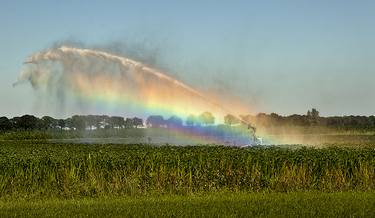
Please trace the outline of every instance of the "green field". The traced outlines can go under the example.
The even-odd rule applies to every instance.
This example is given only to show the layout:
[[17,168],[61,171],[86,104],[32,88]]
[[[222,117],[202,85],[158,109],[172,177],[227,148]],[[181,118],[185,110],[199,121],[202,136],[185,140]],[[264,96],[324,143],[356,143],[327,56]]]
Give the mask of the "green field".
[[332,193],[308,192],[306,193],[225,193],[209,194],[197,196],[181,196],[171,195],[157,196],[101,198],[84,198],[64,200],[60,199],[41,199],[33,201],[20,200],[16,201],[0,201],[0,217],[316,217],[373,217],[375,214],[375,193],[371,192],[360,193],[358,192]]
[[294,191],[360,191],[373,190],[375,186],[375,153],[373,148],[326,148],[322,149],[304,148],[293,149],[276,147],[266,147],[244,148],[217,146],[165,146],[159,147],[143,145],[106,145],[54,144],[46,142],[24,141],[8,141],[1,144],[0,151],[0,191],[3,196],[60,196],[67,197],[113,195],[139,195],[152,193],[173,194],[187,194],[199,192],[234,191],[258,192],[263,191],[279,192]]
[[367,217],[375,212],[375,151],[373,147],[328,146],[323,148],[315,148],[289,145],[245,148],[205,145],[199,146],[159,146],[108,144],[73,144],[53,143],[43,140],[2,140],[0,144],[0,216],[70,216],[74,215],[103,216],[111,217],[116,216],[209,216],[279,216],[288,217],[292,216],[307,217],[317,216],[330,217]]

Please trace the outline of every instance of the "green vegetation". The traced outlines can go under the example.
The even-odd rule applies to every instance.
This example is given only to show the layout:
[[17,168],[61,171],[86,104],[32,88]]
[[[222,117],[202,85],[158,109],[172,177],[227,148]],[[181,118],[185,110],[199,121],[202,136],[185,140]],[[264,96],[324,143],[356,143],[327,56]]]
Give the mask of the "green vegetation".
[[[308,111],[306,115],[299,115],[281,116],[275,113],[268,114],[260,113],[256,116],[250,115],[239,116],[228,114],[224,116],[224,124],[215,124],[216,118],[209,112],[204,112],[199,115],[190,114],[185,120],[176,116],[165,118],[160,115],[151,115],[144,122],[140,117],[126,118],[118,116],[94,115],[77,115],[64,119],[57,119],[47,116],[40,118],[30,115],[26,115],[9,119],[5,117],[0,117],[0,140],[30,140],[37,139],[41,140],[50,139],[56,142],[68,141],[75,142],[71,139],[90,138],[126,138],[126,140],[114,140],[113,143],[134,144],[142,143],[157,144],[166,143],[180,145],[192,144],[213,143],[228,145],[240,145],[257,144],[261,142],[265,144],[297,144],[326,146],[334,144],[347,147],[348,145],[357,147],[366,146],[374,146],[375,136],[375,116],[367,116],[320,117],[316,108]],[[191,135],[198,136],[196,141],[184,140],[180,141],[175,137],[178,131]],[[107,140],[96,140],[95,143],[111,143]],[[259,136],[263,140],[258,140]]]
[[41,141],[2,141],[0,149],[0,192],[2,196],[11,198],[47,196],[68,197],[95,196],[133,196],[153,194],[181,194],[208,193],[225,191],[238,192],[275,192],[312,191],[316,190],[329,192],[342,191],[366,191],[375,189],[375,151],[371,148],[354,149],[350,148],[339,148],[311,149],[306,148],[294,149],[272,147],[268,148],[238,148],[219,146],[199,146],[175,147],[169,146],[155,147],[143,145],[81,145],[53,144]]
[[258,128],[266,129],[270,132],[279,133],[285,130],[303,129],[304,131],[299,133],[320,133],[320,134],[345,131],[375,131],[375,116],[339,116],[323,117],[319,116],[319,111],[313,108],[311,111],[309,110],[306,115],[301,115],[295,114],[287,116],[282,116],[275,113],[268,114],[260,113],[255,116],[251,115],[245,115],[240,117],[246,121],[251,123]]
[[371,192],[363,193],[350,192],[342,193],[321,193],[310,192],[306,193],[235,193],[227,193],[211,194],[199,196],[178,196],[174,195],[160,196],[127,197],[107,198],[86,198],[66,200],[56,199],[45,199],[34,201],[21,200],[17,201],[0,201],[0,217],[315,217],[373,217],[375,214],[375,193]]
[[[154,141],[161,136],[173,137],[174,132],[163,126],[172,127],[181,126],[181,121],[176,117],[171,117],[166,125],[164,118],[155,116],[148,120],[145,124],[161,128],[111,128],[65,130],[58,128],[35,129],[31,130],[14,129],[0,133],[0,217],[65,217],[69,216],[110,217],[247,217],[369,217],[375,216],[375,135],[373,129],[344,129],[336,130],[317,125],[285,127],[266,126],[268,132],[272,132],[281,142],[284,136],[286,142],[292,139],[318,145],[320,148],[291,145],[244,148],[208,145],[179,147],[175,146],[162,146],[111,144],[82,144],[83,138],[98,139],[96,143],[107,143],[125,138],[138,139],[143,143],[148,137]],[[194,127],[208,135],[228,133],[242,127],[236,125],[236,117],[226,116],[227,125]],[[119,122],[123,119],[114,117],[111,122]]]
[[85,216],[96,217],[234,217],[370,217],[375,215],[375,153],[373,148],[369,147],[354,148],[332,147],[317,149],[298,146],[241,148],[220,146],[165,146],[97,144],[69,144],[53,143],[43,140],[2,140],[0,146],[0,217],[80,217]]
[[[7,132],[25,130],[39,130],[43,131],[50,130],[83,130],[106,129],[128,129],[141,127],[145,125],[148,127],[164,128],[213,126],[216,119],[212,113],[206,111],[198,115],[191,114],[184,119],[176,116],[172,116],[167,119],[160,115],[151,115],[144,121],[139,117],[127,118],[118,116],[96,115],[75,115],[69,118],[63,119],[57,119],[52,117],[46,116],[39,118],[32,115],[25,115],[8,119],[7,117],[0,117],[0,132]],[[296,133],[303,134],[320,134],[349,132],[362,133],[375,131],[375,116],[341,116],[323,117],[319,116],[319,111],[313,108],[311,111],[309,110],[306,115],[301,115],[295,114],[287,116],[282,116],[275,113],[268,114],[260,113],[256,115],[238,115],[228,114],[223,117],[225,125],[230,126],[240,124],[250,124],[255,127],[263,130],[269,134],[283,134],[287,133],[292,134]],[[224,125],[217,122],[215,123],[219,125]]]

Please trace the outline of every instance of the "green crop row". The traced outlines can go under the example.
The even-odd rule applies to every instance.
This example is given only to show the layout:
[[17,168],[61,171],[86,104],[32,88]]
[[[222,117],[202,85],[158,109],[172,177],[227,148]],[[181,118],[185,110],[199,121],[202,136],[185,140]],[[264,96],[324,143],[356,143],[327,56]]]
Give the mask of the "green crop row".
[[97,145],[59,144],[31,141],[2,141],[0,147],[0,193],[2,197],[11,196],[62,196],[66,197],[83,196],[118,195],[139,195],[152,193],[165,194],[185,194],[201,192],[232,191],[250,192],[271,191],[281,192],[317,190],[330,192],[335,191],[362,191],[375,189],[375,150],[370,148],[357,149],[343,148],[334,148],[316,149],[310,148],[290,149],[273,147],[241,148],[218,146],[189,146],[181,147],[165,146],[159,147],[143,145]]

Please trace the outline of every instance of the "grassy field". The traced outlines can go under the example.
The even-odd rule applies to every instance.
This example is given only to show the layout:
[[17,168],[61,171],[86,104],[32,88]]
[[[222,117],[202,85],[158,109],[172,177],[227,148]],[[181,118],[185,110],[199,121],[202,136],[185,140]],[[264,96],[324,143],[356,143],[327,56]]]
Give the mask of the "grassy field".
[[248,216],[273,217],[367,217],[375,215],[375,151],[373,147],[328,147],[317,149],[298,146],[245,148],[218,146],[161,146],[105,144],[69,144],[53,143],[42,140],[0,140],[0,217],[32,217],[51,216],[55,217],[78,216],[116,217],[125,216],[148,217],[152,216],[205,217],[243,217]]
[[375,216],[375,193],[371,192],[363,193],[354,192],[334,193],[309,192],[305,193],[221,193],[198,196],[178,196],[174,195],[158,196],[128,197],[104,198],[83,198],[66,200],[58,199],[42,199],[34,201],[21,200],[15,201],[0,201],[0,217],[371,217]]
[[0,193],[4,196],[59,196],[64,197],[118,195],[141,195],[153,193],[164,194],[187,194],[205,192],[230,191],[237,192],[255,192],[268,191],[273,192],[312,191],[317,190],[330,192],[337,191],[366,191],[375,189],[375,152],[373,148],[326,148],[322,149],[306,148],[293,149],[274,147],[243,148],[219,146],[188,146],[184,147],[168,146],[159,147],[143,145],[128,145],[56,144],[40,141],[2,141],[0,148]]

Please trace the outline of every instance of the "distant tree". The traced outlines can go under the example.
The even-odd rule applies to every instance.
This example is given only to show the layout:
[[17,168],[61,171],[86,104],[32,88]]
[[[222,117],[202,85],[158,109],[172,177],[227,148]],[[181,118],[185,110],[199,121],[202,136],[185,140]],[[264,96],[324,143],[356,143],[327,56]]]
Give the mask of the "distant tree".
[[169,128],[182,127],[183,123],[182,119],[176,116],[171,116],[166,122],[166,123]]
[[215,120],[214,115],[213,117],[212,113],[208,112],[204,112],[199,116],[199,120],[203,123],[201,124],[207,125],[214,124]]
[[133,121],[133,119],[131,118],[126,118],[125,123],[125,128],[134,128]]
[[6,117],[0,117],[0,130],[3,131],[8,131],[12,129],[12,124],[8,118]]
[[86,126],[86,121],[84,116],[74,115],[73,117],[72,115],[71,122],[71,126],[76,129],[79,130],[85,130]]
[[64,129],[66,126],[66,121],[64,119],[60,119],[57,121],[57,125],[60,129]]
[[146,124],[148,127],[159,128],[163,126],[164,124],[165,126],[165,121],[163,117],[164,116],[158,115],[153,115],[149,116],[146,120]]
[[132,119],[134,121],[132,122],[134,127],[136,128],[144,126],[143,125],[143,120],[141,118],[135,117]]
[[88,116],[83,116],[83,117],[85,121],[85,127],[89,127],[90,130],[92,130],[94,126],[95,127],[97,124],[97,116],[95,115],[86,115]]
[[319,111],[317,111],[314,107],[311,112],[311,116],[314,118],[319,118]]
[[8,120],[11,122],[13,128],[16,129],[20,129],[20,126],[19,128],[18,124],[21,118],[19,117],[14,117]]
[[314,107],[310,112],[310,109],[307,113],[307,118],[309,121],[311,125],[317,125],[319,122],[319,111],[317,111]]
[[262,126],[264,127],[268,127],[272,126],[271,120],[270,116],[265,113],[258,113],[255,117],[255,121],[256,125]]
[[39,119],[36,117],[32,115],[25,115],[18,118],[15,124],[16,124],[17,128],[25,130],[32,130],[37,129],[39,123]]
[[375,116],[370,116],[369,119],[370,124],[369,125],[373,128],[375,128]]
[[312,114],[310,110],[308,110],[307,115],[307,117],[312,117]]
[[224,122],[225,124],[230,126],[236,124],[238,124],[240,121],[238,118],[233,115],[229,114],[227,114],[224,118]]
[[106,121],[107,125],[106,126],[107,129],[113,129],[115,125],[115,119],[114,119],[111,117],[109,117]]
[[57,125],[57,120],[49,116],[43,116],[41,119],[41,123],[40,121],[41,126],[40,127],[44,129],[52,129],[56,127]]
[[186,118],[186,122],[185,122],[187,126],[193,126],[197,124],[197,117],[195,115],[191,114]]
[[97,129],[104,128],[108,127],[110,122],[109,119],[110,121],[110,117],[106,115],[99,115],[101,116],[97,116],[97,120],[96,127]]
[[284,118],[276,113],[271,113],[269,117],[270,117],[270,120],[273,126],[277,126],[282,125],[283,119]]
[[307,116],[307,117],[311,117],[315,118],[319,117],[319,111],[317,111],[314,107],[311,111],[309,110],[308,109]]
[[66,119],[65,120],[65,127],[70,128],[68,129],[73,129],[74,127],[73,126],[73,122],[71,117]]
[[294,114],[292,115],[286,117],[286,118],[289,125],[294,126],[307,126],[309,125],[309,121],[305,119],[307,118],[306,117],[302,115]]
[[113,116],[109,118],[109,122],[111,127],[114,128],[122,128],[125,124],[125,122],[123,117],[115,116]]

